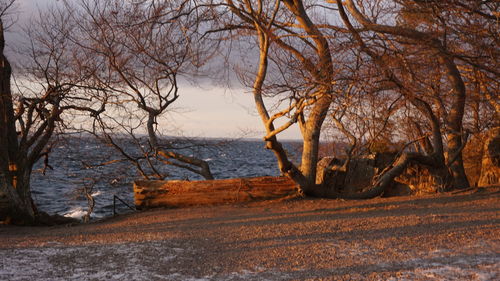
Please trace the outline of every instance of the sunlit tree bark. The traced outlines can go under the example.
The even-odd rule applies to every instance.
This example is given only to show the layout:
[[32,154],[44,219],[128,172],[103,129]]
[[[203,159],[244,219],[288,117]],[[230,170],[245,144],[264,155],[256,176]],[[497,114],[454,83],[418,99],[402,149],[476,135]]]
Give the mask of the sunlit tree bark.
[[[281,172],[291,177],[307,192],[312,191],[317,188],[315,181],[321,129],[332,100],[331,80],[333,76],[333,67],[329,44],[324,35],[317,27],[310,17],[302,1],[275,1],[272,6],[262,1],[228,1],[226,3],[234,14],[255,31],[258,40],[259,54],[258,64],[253,89],[256,106],[267,132],[264,138],[267,144],[267,148],[273,150],[277,158]],[[264,102],[264,86],[268,75],[269,53],[272,44],[287,53],[297,61],[315,82],[308,93],[302,93],[292,101],[289,107],[275,114],[269,112]],[[296,123],[300,126],[303,139],[302,156],[299,168],[289,160],[283,147],[277,138],[278,134]],[[281,30],[303,42],[312,51],[311,55],[302,53],[299,46],[294,46],[284,39],[285,35],[274,32],[277,30]],[[282,125],[277,127],[273,124],[278,119],[285,116],[292,116]],[[294,25],[297,31],[288,30],[287,24]],[[289,23],[280,22],[289,16]]]
[[[443,66],[450,88],[453,92],[447,105],[448,111],[444,117],[444,123],[442,127],[446,127],[447,144],[446,148],[447,161],[445,165],[449,167],[454,180],[454,187],[459,188],[468,187],[469,183],[465,175],[461,153],[465,144],[464,141],[466,134],[463,127],[464,110],[467,96],[466,89],[462,76],[455,61],[453,50],[449,51],[443,42],[439,38],[440,32],[427,32],[415,29],[408,26],[394,26],[375,23],[360,12],[353,1],[346,1],[346,6],[353,18],[366,29],[379,33],[406,39],[415,44],[419,44],[434,50],[440,62]],[[337,0],[339,8],[342,4]]]

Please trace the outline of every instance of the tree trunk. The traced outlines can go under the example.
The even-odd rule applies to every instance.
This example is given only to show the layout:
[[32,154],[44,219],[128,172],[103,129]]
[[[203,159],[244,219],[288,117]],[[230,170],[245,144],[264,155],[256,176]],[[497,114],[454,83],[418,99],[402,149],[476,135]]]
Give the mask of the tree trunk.
[[321,129],[323,122],[326,117],[327,112],[331,103],[331,96],[324,94],[316,103],[312,111],[306,124],[306,131],[303,136],[303,145],[301,165],[300,169],[310,186],[311,185],[315,185],[316,181],[316,169],[319,158],[318,160],[320,136]]
[[[9,221],[14,224],[26,224],[30,225],[35,223],[35,216],[36,212],[31,196],[29,182],[29,174],[27,179],[25,175],[20,181],[14,182],[15,185],[12,184],[12,177],[2,173],[0,173],[0,190],[6,195],[8,202],[6,213],[1,215],[2,217],[6,217],[6,221]],[[15,180],[19,179],[17,176]]]
[[34,222],[36,212],[32,200],[30,190],[30,181],[31,165],[27,163],[25,154],[20,153],[16,130],[12,96],[10,84],[11,70],[10,63],[3,53],[5,45],[3,25],[0,19],[0,135],[0,188],[7,197],[9,202],[9,208],[8,215],[15,223],[26,223],[30,224]]
[[454,93],[451,107],[446,121],[450,131],[448,134],[448,161],[453,161],[453,163],[448,163],[454,180],[454,188],[469,188],[469,183],[465,173],[462,156],[463,144],[462,145],[463,131],[463,120],[466,97],[466,88],[458,69],[452,58],[445,54],[441,54],[440,57],[446,68],[447,75]]
[[[259,42],[259,57],[258,70],[254,80],[253,91],[254,100],[257,111],[265,127],[267,134],[273,133],[275,129],[273,122],[270,122],[270,116],[263,99],[263,88],[264,82],[267,76],[268,64],[268,55],[270,44],[270,40],[268,32],[261,29],[260,25],[256,22],[254,22]],[[266,149],[270,149],[274,154],[277,160],[280,172],[295,181],[300,187],[308,185],[308,182],[302,173],[289,159],[287,153],[275,135],[273,135],[269,138],[265,138],[266,144]]]
[[[447,135],[448,139],[448,160],[454,159],[448,165],[451,171],[454,182],[454,188],[466,188],[470,186],[463,166],[462,153],[463,145],[462,147],[463,128],[462,124],[466,99],[466,89],[461,74],[451,56],[446,51],[446,49],[442,42],[432,34],[409,28],[403,28],[399,26],[393,26],[375,23],[371,21],[360,12],[353,0],[347,0],[345,4],[352,16],[367,29],[385,34],[390,34],[413,40],[416,42],[422,42],[424,46],[434,49],[438,55],[440,61],[445,67],[448,80],[453,91],[452,102],[446,122],[448,131]],[[342,2],[337,0],[340,13],[345,13]],[[345,22],[349,22],[346,14],[342,15]],[[357,31],[354,31],[351,26],[351,31],[356,35]]]
[[316,169],[318,161],[319,142],[322,125],[325,119],[332,100],[331,94],[332,90],[331,86],[333,74],[333,63],[332,56],[328,41],[324,35],[312,21],[307,13],[302,1],[292,0],[283,2],[294,15],[301,28],[311,37],[315,44],[315,50],[318,61],[316,69],[311,69],[311,73],[320,85],[317,91],[317,99],[308,115],[307,120],[302,126],[303,144],[302,159],[300,169],[307,183],[304,187],[307,190],[316,187]]
[[496,185],[500,184],[500,127],[497,127],[490,130],[485,143],[481,168],[481,174],[478,182],[478,186]]
[[454,181],[454,187],[459,189],[468,188],[470,184],[466,176],[464,167],[463,163],[462,152],[462,134],[453,133],[449,133],[447,139],[448,137],[448,160],[455,158],[454,162],[449,164]]

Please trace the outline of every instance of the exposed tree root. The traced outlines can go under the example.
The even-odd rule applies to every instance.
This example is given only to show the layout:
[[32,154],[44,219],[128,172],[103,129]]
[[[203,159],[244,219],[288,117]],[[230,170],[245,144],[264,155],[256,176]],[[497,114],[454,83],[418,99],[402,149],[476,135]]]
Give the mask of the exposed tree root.
[[[370,199],[381,195],[391,187],[394,183],[396,178],[404,173],[408,166],[411,164],[423,166],[429,170],[436,184],[439,191],[446,191],[450,189],[452,185],[452,178],[447,167],[443,164],[440,165],[438,161],[431,155],[426,155],[419,153],[403,153],[390,165],[383,170],[379,176],[375,176],[373,185],[367,190],[362,192],[346,193],[340,191],[337,183],[333,186],[328,184],[318,184],[312,187],[303,188],[305,195],[316,197],[331,198],[354,199]],[[346,176],[346,175],[338,173],[334,176],[339,180],[344,181]]]

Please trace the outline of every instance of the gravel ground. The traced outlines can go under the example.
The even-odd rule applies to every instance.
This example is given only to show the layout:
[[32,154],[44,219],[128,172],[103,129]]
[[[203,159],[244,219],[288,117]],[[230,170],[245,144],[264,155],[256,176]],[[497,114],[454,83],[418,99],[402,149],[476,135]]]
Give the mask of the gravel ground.
[[242,205],[231,205],[148,211],[120,216],[84,225],[48,227],[24,227],[0,226],[0,280],[283,280],[500,280],[500,187],[450,194],[386,198],[358,201],[307,199],[288,201],[261,202]]

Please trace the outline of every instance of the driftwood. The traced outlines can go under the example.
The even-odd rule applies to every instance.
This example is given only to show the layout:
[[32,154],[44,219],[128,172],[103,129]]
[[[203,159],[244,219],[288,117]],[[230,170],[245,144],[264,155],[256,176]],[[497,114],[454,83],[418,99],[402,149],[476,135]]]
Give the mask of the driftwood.
[[300,192],[295,182],[286,177],[260,177],[256,178],[243,178],[216,180],[192,181],[182,181],[178,180],[166,181],[154,181],[142,180],[134,182],[134,189],[135,205],[137,209],[145,209],[159,207],[181,207],[201,205],[210,205],[261,200],[282,198],[298,196]]

